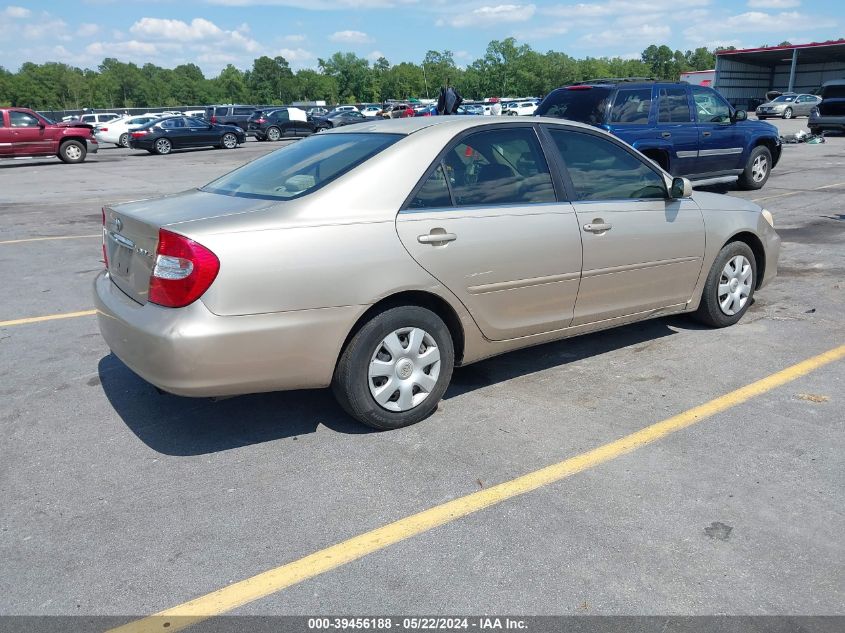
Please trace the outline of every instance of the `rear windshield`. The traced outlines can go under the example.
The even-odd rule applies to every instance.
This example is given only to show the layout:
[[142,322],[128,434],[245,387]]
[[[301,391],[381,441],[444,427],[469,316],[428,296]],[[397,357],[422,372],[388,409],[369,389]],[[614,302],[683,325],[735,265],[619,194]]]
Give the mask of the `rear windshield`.
[[822,88],[822,98],[826,99],[835,98],[845,98],[845,84],[836,84],[832,85],[829,85]]
[[252,162],[206,185],[201,190],[224,195],[251,198],[287,200],[303,196],[316,190],[377,154],[401,139],[403,135],[379,134],[317,134],[276,151]]
[[559,89],[552,92],[542,101],[535,112],[536,116],[545,116],[561,118],[596,125],[602,124],[605,119],[606,110],[613,87],[605,86],[590,86]]

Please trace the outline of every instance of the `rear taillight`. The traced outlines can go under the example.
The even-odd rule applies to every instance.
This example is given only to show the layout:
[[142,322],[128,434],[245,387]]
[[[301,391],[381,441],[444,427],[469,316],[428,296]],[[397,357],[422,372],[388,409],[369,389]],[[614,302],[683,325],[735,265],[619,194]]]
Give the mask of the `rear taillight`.
[[142,131],[137,131],[131,132],[132,139],[133,138],[141,138],[147,134],[149,132],[146,130],[140,130]]
[[212,124],[216,124],[218,119],[217,118],[216,116],[212,116],[210,121]]
[[106,132],[108,131],[108,127],[101,127],[97,129],[101,132]]
[[102,209],[102,242],[103,262],[107,270],[108,268],[108,261],[106,243],[106,214],[104,206]]
[[175,308],[187,306],[197,300],[211,285],[219,272],[219,261],[215,254],[200,244],[188,238],[160,228],[154,268],[150,278],[149,301],[162,306]]
[[263,124],[266,123],[267,120],[264,118],[260,118],[255,121],[255,122],[259,124]]

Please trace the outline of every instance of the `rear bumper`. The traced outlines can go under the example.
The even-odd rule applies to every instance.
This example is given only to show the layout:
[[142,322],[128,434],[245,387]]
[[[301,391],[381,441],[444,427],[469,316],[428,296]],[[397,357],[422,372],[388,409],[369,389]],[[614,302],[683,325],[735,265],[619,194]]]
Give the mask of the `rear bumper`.
[[330,385],[337,359],[347,335],[366,306],[353,306],[242,316],[219,316],[210,312],[200,300],[182,309],[169,309],[149,303],[142,306],[128,297],[112,283],[107,273],[103,272],[94,281],[94,296],[101,334],[115,355],[142,378],[165,391],[179,395],[196,397],[219,396],[305,388],[320,388]]
[[845,116],[834,116],[810,115],[808,122],[808,127],[833,130],[845,131]]
[[90,139],[86,139],[86,148],[88,154],[94,154],[98,152],[99,147],[99,143],[95,140]]

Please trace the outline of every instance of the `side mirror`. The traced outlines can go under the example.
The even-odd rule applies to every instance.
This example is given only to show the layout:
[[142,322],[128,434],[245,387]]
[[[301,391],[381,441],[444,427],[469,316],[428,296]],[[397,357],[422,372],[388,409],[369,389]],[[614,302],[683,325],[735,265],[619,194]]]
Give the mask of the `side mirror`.
[[673,178],[670,193],[670,197],[674,199],[689,198],[692,194],[692,186],[690,180],[680,177]]
[[747,112],[744,110],[736,110],[734,113],[733,118],[732,116],[734,122],[744,121],[747,120]]

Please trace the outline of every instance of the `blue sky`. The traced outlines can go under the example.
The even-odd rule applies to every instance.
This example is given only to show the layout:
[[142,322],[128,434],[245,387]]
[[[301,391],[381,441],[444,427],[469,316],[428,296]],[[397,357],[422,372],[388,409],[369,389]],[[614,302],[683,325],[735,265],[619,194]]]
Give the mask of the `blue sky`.
[[577,57],[594,56],[636,57],[649,43],[664,43],[684,50],[701,46],[729,45],[751,47],[788,40],[796,44],[845,37],[845,3],[841,0],[604,0],[596,2],[571,2],[507,0],[23,0],[7,4],[0,0],[0,65],[15,71],[24,62],[60,61],[83,67],[95,67],[105,57],[169,67],[190,61],[197,64],[211,77],[229,62],[246,69],[257,55],[284,55],[295,69],[317,66],[317,59],[338,50],[351,51],[373,60],[383,54],[390,62],[420,61],[428,49],[452,50],[461,66],[482,55],[489,40],[513,36],[539,50],[560,50]]

